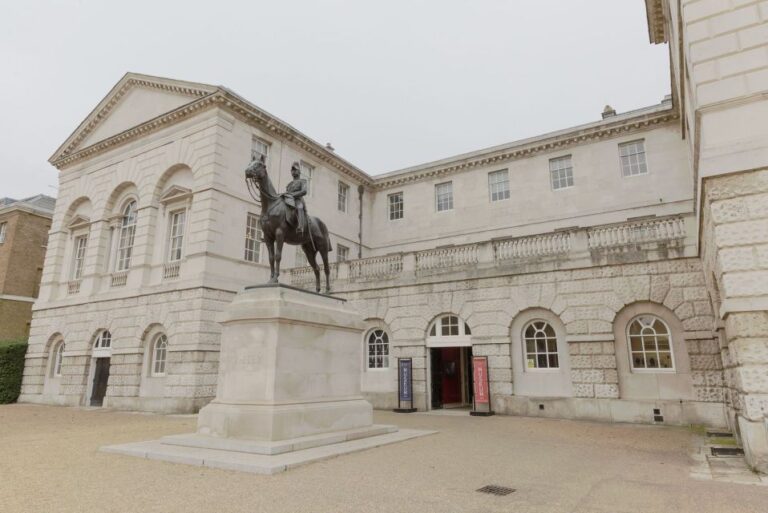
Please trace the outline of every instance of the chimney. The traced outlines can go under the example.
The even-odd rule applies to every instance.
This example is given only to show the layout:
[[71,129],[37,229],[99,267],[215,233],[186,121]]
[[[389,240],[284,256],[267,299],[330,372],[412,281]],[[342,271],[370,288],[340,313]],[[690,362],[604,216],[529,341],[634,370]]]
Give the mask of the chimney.
[[616,115],[616,111],[610,105],[606,105],[602,113],[602,118],[605,119],[609,117],[617,116]]

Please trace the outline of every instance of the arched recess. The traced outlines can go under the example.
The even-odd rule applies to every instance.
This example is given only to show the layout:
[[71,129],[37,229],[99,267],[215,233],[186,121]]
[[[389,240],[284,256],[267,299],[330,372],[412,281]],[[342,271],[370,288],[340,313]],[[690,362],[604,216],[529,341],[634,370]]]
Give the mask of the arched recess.
[[396,392],[396,383],[397,361],[393,354],[393,337],[391,329],[382,319],[370,318],[366,321],[366,329],[363,333],[362,341],[362,359],[361,388],[366,398],[377,408],[390,408],[395,407],[391,396],[392,392]]
[[166,264],[169,268],[167,277],[179,277],[181,262],[185,259],[187,240],[187,230],[190,220],[190,213],[192,205],[192,191],[194,184],[194,176],[190,168],[185,165],[179,164],[171,167],[161,175],[154,189],[152,201],[153,206],[157,206],[156,217],[152,220],[155,227],[155,234],[153,248],[153,262]]
[[62,369],[64,365],[63,360],[63,354],[66,348],[65,342],[62,334],[58,332],[50,336],[45,346],[44,381],[43,391],[44,395],[60,395]]
[[127,272],[135,262],[133,261],[134,245],[139,214],[140,200],[137,187],[133,182],[123,182],[112,191],[105,205],[104,218],[108,224],[109,228],[103,232],[103,242],[107,250],[105,254],[100,256],[98,267],[106,272]]
[[548,309],[538,308],[529,308],[516,315],[510,326],[511,354],[514,388],[515,395],[539,397],[571,397],[573,393],[571,375],[570,354],[566,337],[566,328],[560,317]]
[[192,191],[194,184],[194,175],[190,167],[184,164],[176,164],[167,169],[159,178],[154,188],[152,200],[152,203],[156,205],[163,201],[163,196],[173,192],[173,188],[177,188],[181,191]]
[[100,328],[94,334],[91,340],[91,355],[88,370],[88,375],[86,393],[86,405],[99,407],[105,405],[111,367],[112,345],[112,334],[110,330],[106,328]]
[[472,330],[465,320],[455,313],[444,313],[439,315],[429,323],[426,331],[427,363],[427,386],[428,396],[427,405],[432,409],[459,407],[465,407],[470,405],[472,401]]
[[[648,301],[642,301],[628,305],[618,312],[613,324],[618,375],[619,375],[620,398],[653,400],[660,399],[670,399],[674,400],[695,398],[689,360],[682,323],[672,311],[662,305]],[[633,359],[633,343],[635,350]]]
[[166,378],[169,369],[168,352],[171,339],[165,327],[159,323],[153,323],[146,328],[142,336],[142,355],[141,378],[139,396],[149,398],[164,398]]

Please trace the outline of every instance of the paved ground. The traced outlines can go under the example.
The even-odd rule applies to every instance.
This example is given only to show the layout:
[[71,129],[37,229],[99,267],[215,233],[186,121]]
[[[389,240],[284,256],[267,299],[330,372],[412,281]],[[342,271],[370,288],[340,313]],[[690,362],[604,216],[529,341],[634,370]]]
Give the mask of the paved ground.
[[[101,445],[155,439],[163,435],[194,431],[194,416],[162,416],[25,405],[0,406],[0,513],[129,512],[249,512],[421,512],[483,512],[567,512],[582,513],[675,512],[768,512],[768,486],[693,479],[689,476],[696,463],[689,457],[699,437],[687,429],[650,426],[618,425],[512,417],[481,418],[376,412],[376,421],[420,429],[437,429],[439,434],[312,464],[275,476],[263,476],[138,459],[96,452]],[[475,492],[487,483],[515,487],[517,492],[500,498]]]

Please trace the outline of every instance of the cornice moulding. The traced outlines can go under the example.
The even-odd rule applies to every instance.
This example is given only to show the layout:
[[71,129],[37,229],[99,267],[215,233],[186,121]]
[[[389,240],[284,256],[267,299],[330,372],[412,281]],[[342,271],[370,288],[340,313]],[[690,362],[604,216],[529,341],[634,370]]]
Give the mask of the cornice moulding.
[[664,0],[645,0],[649,37],[651,44],[659,44],[667,42],[667,38],[665,29]]
[[388,176],[375,179],[374,186],[377,190],[452,174],[468,169],[516,160],[571,147],[589,141],[613,137],[626,133],[646,129],[653,126],[672,122],[680,118],[675,109],[668,109],[660,112],[623,120],[610,124],[584,130],[577,129],[570,133],[560,134],[535,141],[514,145],[501,149],[492,149],[486,154],[480,154],[473,157],[458,158],[452,162],[445,162],[421,169],[411,170],[404,170],[400,173],[396,172]]

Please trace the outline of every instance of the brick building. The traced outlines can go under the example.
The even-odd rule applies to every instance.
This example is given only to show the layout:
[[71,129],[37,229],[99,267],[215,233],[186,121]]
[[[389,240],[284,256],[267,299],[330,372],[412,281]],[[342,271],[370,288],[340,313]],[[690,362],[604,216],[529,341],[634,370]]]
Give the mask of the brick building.
[[48,236],[56,199],[43,195],[39,195],[18,201],[8,198],[0,198],[0,340],[20,339],[27,338],[32,314],[32,306],[38,294]]

